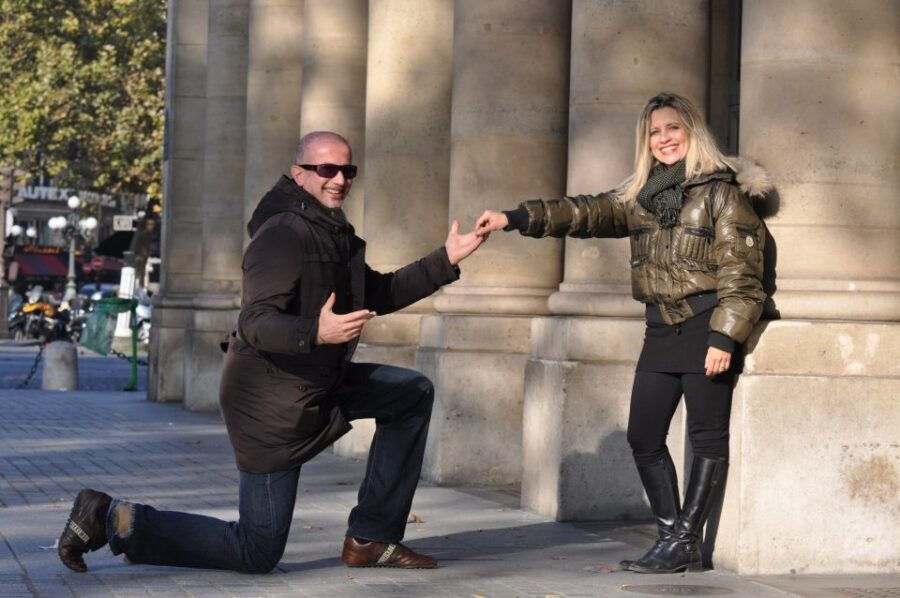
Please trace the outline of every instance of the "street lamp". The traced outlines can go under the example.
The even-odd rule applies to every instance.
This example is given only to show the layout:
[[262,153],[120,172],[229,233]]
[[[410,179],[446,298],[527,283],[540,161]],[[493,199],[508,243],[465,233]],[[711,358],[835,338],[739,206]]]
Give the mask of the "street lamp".
[[96,218],[90,217],[79,220],[76,210],[82,205],[80,198],[74,195],[68,198],[67,204],[71,212],[66,216],[57,216],[49,219],[48,226],[53,230],[60,230],[69,242],[69,257],[67,281],[65,292],[63,296],[63,301],[70,301],[74,299],[77,293],[77,288],[75,280],[75,259],[76,241],[80,239],[85,240],[90,237],[93,231],[98,225]]

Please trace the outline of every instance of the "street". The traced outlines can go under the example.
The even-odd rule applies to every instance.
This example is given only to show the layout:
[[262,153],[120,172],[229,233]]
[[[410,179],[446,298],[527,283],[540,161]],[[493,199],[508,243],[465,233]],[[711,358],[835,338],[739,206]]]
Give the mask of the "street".
[[113,596],[354,596],[503,598],[656,595],[722,595],[759,598],[788,596],[837,597],[900,596],[900,576],[871,576],[748,578],[721,571],[648,577],[619,571],[618,560],[638,555],[653,543],[653,527],[644,523],[559,523],[519,509],[517,493],[511,489],[437,487],[422,482],[413,505],[415,520],[408,527],[406,540],[413,549],[436,555],[441,566],[435,570],[347,569],[339,559],[347,515],[354,502],[364,463],[323,453],[304,466],[287,551],[274,572],[258,576],[219,571],[133,565],[103,549],[87,555],[88,573],[75,573],[60,565],[54,547],[79,488],[88,487],[164,509],[187,510],[230,520],[237,518],[237,473],[224,427],[219,415],[187,412],[177,405],[148,402],[143,391],[127,393],[114,390],[127,380],[127,363],[118,359],[81,356],[80,365],[83,390],[66,392],[10,389],[25,374],[36,349],[3,346],[0,357],[4,388],[0,397],[0,597]]
[[[115,356],[102,356],[82,348],[78,348],[79,390],[102,391],[120,391],[129,382],[131,370],[130,362]],[[29,341],[21,342],[5,341],[0,343],[0,389],[15,389],[24,381],[35,361],[39,348],[38,341]],[[40,389],[43,369],[42,359],[34,375],[25,388],[32,389]],[[138,366],[138,392],[146,391],[146,366]],[[139,354],[139,359],[147,356]]]

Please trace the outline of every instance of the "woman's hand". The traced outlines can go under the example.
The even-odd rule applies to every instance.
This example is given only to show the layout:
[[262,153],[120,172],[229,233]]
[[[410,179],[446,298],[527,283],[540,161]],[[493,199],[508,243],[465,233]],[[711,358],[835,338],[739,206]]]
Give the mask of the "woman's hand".
[[709,346],[705,362],[706,377],[712,377],[728,370],[731,363],[732,354],[715,347]]
[[509,224],[507,216],[503,213],[487,210],[476,220],[474,232],[477,236],[487,236],[490,232],[503,229]]
[[453,220],[449,234],[445,243],[445,246],[450,263],[454,266],[467,257],[479,247],[486,239],[486,235],[478,235],[473,231],[464,235],[459,235],[459,221]]

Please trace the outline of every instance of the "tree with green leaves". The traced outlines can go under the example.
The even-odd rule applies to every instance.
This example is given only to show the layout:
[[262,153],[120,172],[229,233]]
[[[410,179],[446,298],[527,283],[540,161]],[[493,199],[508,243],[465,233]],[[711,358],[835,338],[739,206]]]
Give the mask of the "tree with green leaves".
[[42,174],[55,180],[58,185],[98,191],[148,193],[152,199],[161,197],[161,167],[163,140],[166,0],[0,0],[0,111],[0,165],[14,165],[26,170],[30,176]]

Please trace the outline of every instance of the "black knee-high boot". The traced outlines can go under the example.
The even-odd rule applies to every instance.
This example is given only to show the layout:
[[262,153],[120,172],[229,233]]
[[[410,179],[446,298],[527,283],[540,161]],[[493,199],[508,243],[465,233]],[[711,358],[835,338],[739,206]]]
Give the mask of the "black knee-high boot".
[[[673,535],[680,512],[676,470],[670,456],[667,452],[659,461],[646,465],[636,465],[658,527],[658,541],[640,561],[654,555]],[[624,569],[628,569],[636,562],[631,560],[622,560],[619,565]]]
[[727,461],[723,459],[713,459],[702,457],[694,457],[689,481],[682,510],[670,539],[662,542],[658,550],[652,550],[643,558],[631,564],[629,570],[642,573],[672,573],[688,570],[702,570],[702,560],[698,544],[701,531],[716,497],[723,486],[727,472]]

